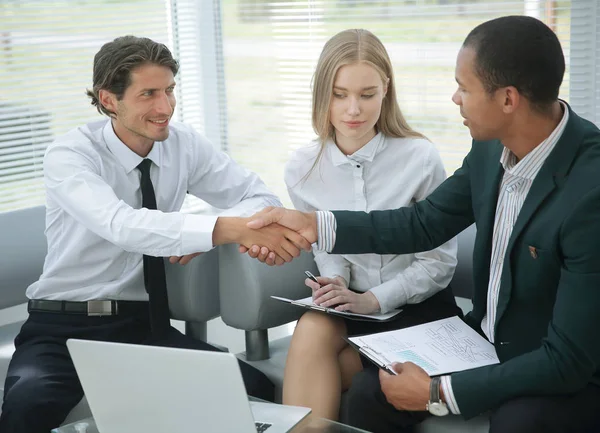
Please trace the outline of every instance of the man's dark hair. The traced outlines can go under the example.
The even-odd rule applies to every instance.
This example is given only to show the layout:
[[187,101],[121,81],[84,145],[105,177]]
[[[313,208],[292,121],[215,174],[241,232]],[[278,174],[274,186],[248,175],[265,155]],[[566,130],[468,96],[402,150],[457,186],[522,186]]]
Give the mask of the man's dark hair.
[[167,47],[163,44],[155,42],[150,39],[128,35],[116,39],[103,45],[94,58],[93,73],[93,90],[86,89],[86,93],[91,99],[91,104],[95,106],[100,113],[110,116],[115,114],[103,107],[99,100],[99,90],[103,89],[114,93],[120,101],[131,82],[131,72],[136,68],[146,64],[150,64],[169,67],[175,76],[180,66]]
[[463,46],[475,50],[475,71],[487,92],[491,93],[502,87],[513,86],[530,101],[535,110],[546,113],[552,103],[556,101],[565,71],[565,61],[560,43],[555,33],[542,22],[534,18],[525,16],[507,16],[485,22],[472,30],[464,41]]

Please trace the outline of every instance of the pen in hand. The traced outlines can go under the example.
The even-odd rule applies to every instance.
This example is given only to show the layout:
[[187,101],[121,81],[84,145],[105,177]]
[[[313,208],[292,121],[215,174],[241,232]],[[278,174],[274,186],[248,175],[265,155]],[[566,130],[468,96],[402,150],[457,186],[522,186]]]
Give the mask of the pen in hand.
[[[321,287],[321,285],[313,274],[309,271],[305,271],[305,274],[308,278],[316,283]],[[314,289],[313,291],[313,303],[314,301]]]
[[[314,275],[309,271],[305,271],[306,276],[311,280],[318,284],[321,288],[322,286],[318,281]],[[335,305],[333,305],[327,308],[334,310],[339,304]],[[314,290],[313,292],[313,303],[314,301]]]
[[320,285],[320,284],[314,275],[309,271],[305,271],[306,276],[310,279],[316,283]]

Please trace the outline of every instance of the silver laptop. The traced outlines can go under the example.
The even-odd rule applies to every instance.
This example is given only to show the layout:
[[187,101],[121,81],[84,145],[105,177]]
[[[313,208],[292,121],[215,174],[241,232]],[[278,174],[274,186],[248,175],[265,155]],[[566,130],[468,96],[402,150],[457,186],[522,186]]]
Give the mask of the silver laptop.
[[310,413],[310,409],[298,407],[248,401],[240,369],[236,357],[229,353],[170,348],[70,339],[67,345],[92,413],[100,433],[145,433],[149,432],[166,433],[182,432],[239,433],[286,433]]

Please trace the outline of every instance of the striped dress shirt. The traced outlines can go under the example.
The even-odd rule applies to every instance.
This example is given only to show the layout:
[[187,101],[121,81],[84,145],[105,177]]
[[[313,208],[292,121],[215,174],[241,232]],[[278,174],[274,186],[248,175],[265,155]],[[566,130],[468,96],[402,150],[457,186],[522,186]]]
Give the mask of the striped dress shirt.
[[[507,147],[503,149],[500,161],[504,169],[504,173],[500,186],[495,216],[491,259],[490,266],[490,277],[488,287],[486,313],[480,326],[490,342],[494,343],[494,326],[496,318],[498,297],[500,289],[502,269],[511,233],[525,199],[536,176],[563,133],[568,121],[569,113],[565,104],[561,102],[563,117],[551,134],[520,161],[516,157]],[[317,248],[330,252],[335,244],[335,231],[337,226],[334,215],[327,211],[317,211],[318,237]],[[452,389],[450,374],[441,377],[441,385],[448,407],[453,414],[461,414]]]

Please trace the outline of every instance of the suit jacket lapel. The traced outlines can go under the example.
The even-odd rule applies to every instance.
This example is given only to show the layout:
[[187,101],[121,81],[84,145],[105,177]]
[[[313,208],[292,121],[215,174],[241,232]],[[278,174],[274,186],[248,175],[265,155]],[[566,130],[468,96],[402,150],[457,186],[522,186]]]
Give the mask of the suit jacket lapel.
[[561,137],[541,168],[533,182],[530,190],[521,209],[513,228],[507,249],[507,256],[509,260],[505,260],[502,275],[501,288],[499,295],[496,320],[496,326],[505,311],[510,298],[511,286],[511,269],[514,265],[510,259],[514,246],[524,230],[538,209],[555,188],[563,183],[572,164],[578,152],[582,137],[579,118],[570,109],[569,105],[569,120]]
[[488,162],[485,179],[486,184],[483,190],[485,195],[487,196],[481,207],[480,217],[477,221],[477,236],[474,250],[479,253],[473,256],[474,264],[474,270],[475,288],[480,287],[482,290],[475,290],[473,296],[474,316],[480,318],[485,314],[487,302],[487,291],[489,283],[491,254],[493,241],[493,231],[495,219],[495,214],[499,192],[499,186],[503,176],[504,170],[500,162],[503,146],[498,142],[497,147],[491,151]]

